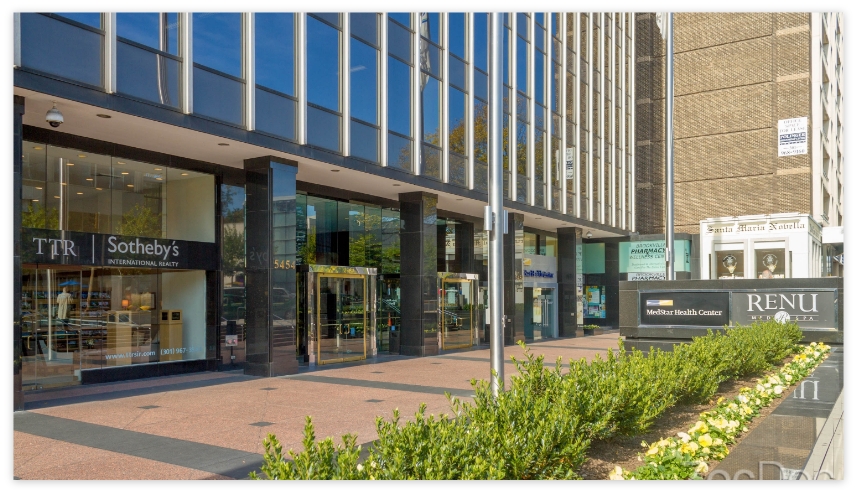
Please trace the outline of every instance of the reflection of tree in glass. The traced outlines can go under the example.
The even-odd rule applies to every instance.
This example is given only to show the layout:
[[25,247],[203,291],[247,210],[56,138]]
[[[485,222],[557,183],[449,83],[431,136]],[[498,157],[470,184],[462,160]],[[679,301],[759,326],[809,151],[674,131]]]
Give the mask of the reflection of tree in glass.
[[316,227],[312,226],[308,231],[306,236],[306,240],[298,249],[298,255],[301,264],[316,264]]
[[119,235],[151,237],[160,238],[162,234],[161,217],[150,208],[137,203],[133,208],[122,215],[119,230]]
[[243,271],[244,265],[244,256],[245,252],[244,245],[244,237],[243,233],[239,233],[237,227],[225,223],[223,227],[223,239],[222,252],[223,258],[222,267],[224,275],[232,277],[232,282],[234,282],[234,277],[237,272]]
[[55,230],[59,229],[59,214],[57,208],[52,208],[48,209],[40,204],[31,204],[27,208],[21,212],[22,217],[21,222],[23,228],[27,228],[48,229]]

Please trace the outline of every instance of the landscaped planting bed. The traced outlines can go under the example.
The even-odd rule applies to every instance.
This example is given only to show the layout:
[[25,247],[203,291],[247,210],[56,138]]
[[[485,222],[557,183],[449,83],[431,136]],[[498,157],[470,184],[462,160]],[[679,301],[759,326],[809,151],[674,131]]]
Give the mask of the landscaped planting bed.
[[[509,389],[494,398],[486,381],[471,381],[476,393],[472,404],[451,398],[451,415],[427,416],[423,405],[412,419],[403,423],[396,410],[392,421],[376,418],[378,438],[368,449],[368,456],[361,462],[355,435],[346,435],[336,446],[331,438],[316,442],[311,418],[307,417],[303,452],[283,454],[281,443],[271,434],[264,442],[266,452],[261,474],[251,473],[253,478],[282,479],[581,479],[580,470],[591,444],[645,433],[655,420],[676,405],[707,404],[724,382],[771,370],[797,351],[801,333],[796,324],[771,321],[714,332],[677,347],[671,352],[616,352],[588,361],[583,359],[545,367],[542,356],[535,357],[526,349],[524,361],[514,361],[519,373],[511,378]],[[631,473],[615,471],[613,477],[658,478],[697,478],[704,472],[703,463],[720,458],[748,420],[756,414],[754,407],[772,401],[778,388],[800,378],[826,350],[816,345],[793,359],[788,368],[760,383],[761,390],[743,390],[734,401],[723,401],[712,414],[705,413],[696,426],[683,435],[647,446],[646,463]]]

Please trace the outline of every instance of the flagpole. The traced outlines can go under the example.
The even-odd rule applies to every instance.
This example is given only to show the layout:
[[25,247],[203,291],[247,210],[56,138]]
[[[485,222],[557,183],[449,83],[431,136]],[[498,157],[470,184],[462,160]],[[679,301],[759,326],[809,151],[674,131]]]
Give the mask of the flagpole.
[[491,327],[490,346],[491,390],[495,398],[504,388],[504,347],[504,318],[503,313],[504,305],[503,282],[503,237],[504,229],[503,214],[502,119],[502,96],[503,92],[502,81],[503,68],[502,49],[502,32],[503,26],[502,13],[491,12],[490,71],[489,142],[490,146],[489,161],[489,215],[486,219],[486,227],[489,227],[489,271],[488,276],[490,329]]

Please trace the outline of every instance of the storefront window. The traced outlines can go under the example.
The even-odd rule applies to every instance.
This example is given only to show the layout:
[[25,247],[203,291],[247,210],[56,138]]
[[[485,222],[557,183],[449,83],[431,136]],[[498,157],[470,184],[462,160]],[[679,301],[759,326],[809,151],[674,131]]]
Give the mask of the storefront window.
[[715,250],[715,269],[717,278],[745,278],[744,250]]
[[756,242],[754,251],[756,278],[764,279],[775,278],[788,278],[786,259],[786,251],[784,247],[779,247],[784,245],[783,241],[777,242]]
[[102,155],[26,141],[23,144],[22,187],[22,227],[27,228],[99,233],[206,242],[214,242],[214,176],[126,159]]

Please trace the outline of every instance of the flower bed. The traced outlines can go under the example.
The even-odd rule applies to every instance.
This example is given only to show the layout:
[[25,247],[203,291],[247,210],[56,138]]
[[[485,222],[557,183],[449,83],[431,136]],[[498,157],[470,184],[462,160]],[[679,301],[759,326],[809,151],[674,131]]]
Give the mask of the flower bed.
[[[494,398],[486,381],[471,380],[475,390],[473,404],[451,399],[452,415],[426,416],[423,404],[412,420],[402,424],[397,410],[392,421],[376,418],[377,439],[368,449],[366,460],[358,464],[359,452],[354,435],[345,435],[341,444],[335,446],[330,438],[316,442],[311,419],[307,417],[303,452],[283,454],[281,445],[272,434],[266,438],[262,474],[269,479],[575,479],[592,441],[645,432],[664,411],[679,403],[707,403],[724,381],[766,371],[792,354],[802,335],[796,324],[771,321],[709,334],[665,352],[653,349],[646,355],[639,351],[609,353],[602,359],[570,361],[565,373],[559,359],[554,367],[544,367],[543,356],[535,357],[525,348],[525,361],[514,361],[518,374],[511,377],[509,389]],[[702,461],[724,455],[728,434],[734,433],[734,422],[746,413],[738,403],[738,410],[700,419],[700,426],[687,433],[688,441],[663,440],[649,449],[652,455],[669,452],[670,462],[694,474]],[[768,379],[758,391],[741,391],[746,400],[771,401],[774,387],[784,385],[785,380],[773,385]],[[785,369],[794,381],[809,357],[802,353]],[[816,344],[810,355],[821,351]]]
[[829,354],[830,347],[822,343],[812,343],[803,347],[793,359],[778,370],[759,380],[755,388],[744,387],[734,399],[726,402],[721,396],[715,408],[701,414],[699,420],[686,432],[680,432],[674,437],[663,439],[650,445],[642,443],[647,450],[642,456],[646,464],[630,472],[624,471],[619,465],[611,472],[610,479],[618,480],[625,479],[701,479],[708,471],[708,462],[722,460],[729,452],[728,446],[736,443],[741,434],[748,430],[747,425],[758,415],[760,410],[782,395],[788,387],[799,382],[811,373]]

